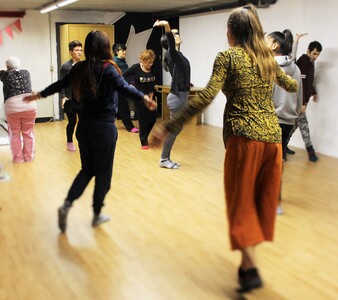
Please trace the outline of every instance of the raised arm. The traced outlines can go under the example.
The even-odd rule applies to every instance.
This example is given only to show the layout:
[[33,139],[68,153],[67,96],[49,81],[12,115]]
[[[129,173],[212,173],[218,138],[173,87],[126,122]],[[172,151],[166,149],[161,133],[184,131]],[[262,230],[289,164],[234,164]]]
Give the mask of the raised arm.
[[164,27],[166,33],[167,32],[171,32],[171,30],[169,22],[165,20],[158,20],[154,23],[153,27]]
[[296,33],[295,36],[295,38],[293,43],[291,56],[294,62],[295,60],[296,62],[297,57],[297,53],[299,41],[300,38],[308,34],[309,33],[300,33],[302,34]]

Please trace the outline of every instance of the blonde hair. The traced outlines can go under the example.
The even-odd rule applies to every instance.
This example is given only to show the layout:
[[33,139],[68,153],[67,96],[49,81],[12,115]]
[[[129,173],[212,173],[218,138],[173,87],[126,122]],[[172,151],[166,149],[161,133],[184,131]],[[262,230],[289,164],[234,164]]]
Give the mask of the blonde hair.
[[251,4],[233,10],[229,18],[227,26],[237,45],[244,47],[252,59],[257,64],[261,77],[269,81],[274,81],[276,76],[276,63],[271,49],[267,45],[264,39],[264,33],[255,7]]
[[139,57],[140,59],[140,61],[152,61],[152,62],[154,61],[156,56],[153,50],[149,49],[147,50],[145,50],[141,52]]

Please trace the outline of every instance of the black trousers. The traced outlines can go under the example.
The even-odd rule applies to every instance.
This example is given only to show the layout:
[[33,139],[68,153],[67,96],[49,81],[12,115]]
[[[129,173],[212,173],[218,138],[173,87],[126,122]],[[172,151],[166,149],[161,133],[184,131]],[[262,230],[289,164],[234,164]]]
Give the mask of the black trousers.
[[66,113],[68,121],[68,123],[66,129],[67,142],[69,143],[73,142],[73,136],[75,128],[79,114],[79,111],[75,111],[74,109],[74,112],[70,113]]
[[130,110],[129,106],[128,101],[124,94],[120,93],[118,93],[118,114],[124,125],[127,130],[130,131],[134,126],[131,120],[130,115]]
[[148,110],[142,102],[136,100],[135,102],[134,100],[136,111],[138,116],[139,124],[139,134],[141,145],[142,146],[147,146],[148,144],[148,137],[153,127],[156,122],[157,112]]
[[280,126],[282,130],[282,152],[284,160],[286,157],[286,149],[289,141],[289,137],[292,129],[293,129],[294,125],[283,124],[279,123]]
[[93,196],[93,207],[94,213],[99,214],[104,203],[105,196],[110,189],[116,144],[118,135],[116,127],[114,122],[100,121],[89,122],[88,120],[80,120],[77,127],[76,134],[79,146],[81,162],[81,169],[71,186],[66,199],[71,203],[80,197],[92,178],[95,177],[95,184]]

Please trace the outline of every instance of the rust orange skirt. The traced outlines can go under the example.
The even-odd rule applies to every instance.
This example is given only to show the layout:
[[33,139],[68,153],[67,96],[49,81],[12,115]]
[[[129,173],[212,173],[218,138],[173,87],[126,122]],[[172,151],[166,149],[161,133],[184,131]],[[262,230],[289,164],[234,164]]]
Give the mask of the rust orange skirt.
[[231,246],[233,250],[255,245],[263,241],[272,241],[274,234],[274,227],[278,202],[282,172],[282,145],[277,143],[270,143],[251,140],[247,138],[238,136],[228,137],[226,144],[226,150],[224,166],[224,182],[226,198],[227,212],[227,216],[229,223],[229,230]]

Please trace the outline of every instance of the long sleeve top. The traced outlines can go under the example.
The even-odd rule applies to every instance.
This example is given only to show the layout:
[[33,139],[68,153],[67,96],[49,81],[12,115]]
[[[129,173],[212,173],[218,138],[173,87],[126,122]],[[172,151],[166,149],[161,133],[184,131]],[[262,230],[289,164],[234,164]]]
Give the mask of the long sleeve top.
[[[131,98],[138,100],[143,101],[144,94],[128,84],[118,72],[113,65],[107,63],[105,64],[96,65],[93,71],[99,84],[98,90],[96,95],[88,88],[83,90],[81,95],[80,104],[81,106],[80,119],[107,121],[115,121],[118,105],[118,100],[117,91],[124,93]],[[74,77],[82,73],[83,65],[88,62],[84,61],[76,64],[66,76],[52,84],[42,91],[40,93],[42,97],[46,97],[55,93],[59,92],[64,88],[70,86]]]
[[[79,104],[73,97],[71,86],[66,86],[68,87],[63,88],[60,93],[62,99],[63,98],[65,97],[69,99],[72,107],[75,111],[79,111],[80,110],[80,106]],[[60,78],[62,78],[66,76],[70,71],[74,65],[75,64],[73,60],[71,58],[70,60],[66,62],[61,66],[60,73]]]
[[300,70],[302,75],[303,93],[303,105],[306,105],[309,101],[310,97],[317,94],[317,93],[314,86],[314,75],[315,71],[314,64],[306,54],[303,54],[297,61],[297,66],[298,66]]
[[[74,63],[72,59],[66,62],[61,66],[60,73],[60,78],[62,78],[66,76],[70,71]],[[71,100],[72,100],[72,96],[71,87],[69,86],[65,87],[67,88],[62,89],[60,94],[62,98],[66,97]]]
[[191,71],[190,64],[188,60],[181,52],[176,50],[175,45],[175,40],[173,34],[170,32],[166,32],[166,36],[168,41],[168,49],[165,54],[169,70],[172,77],[171,88],[171,93],[176,94],[181,91],[190,91],[190,83]]
[[32,92],[31,85],[31,80],[29,71],[21,69],[13,69],[9,70],[1,70],[0,73],[0,79],[3,83],[3,87],[4,101],[6,102],[7,99],[12,97],[15,96],[27,93],[31,93]]
[[[281,143],[281,131],[273,104],[272,93],[273,83],[263,79],[260,75],[258,68],[244,48],[237,46],[226,51],[218,53],[214,63],[212,74],[206,87],[200,92],[169,120],[164,125],[170,132],[174,132],[177,126],[181,125],[192,116],[212,102],[220,89],[225,94],[227,101],[225,108],[223,122],[223,138],[225,146],[228,137],[233,136],[242,136],[254,140],[275,143]],[[276,83],[290,92],[297,92],[297,81],[288,77],[276,62]]]
[[145,94],[149,94],[155,92],[156,75],[155,71],[154,66],[152,68],[150,72],[144,72],[141,67],[139,63],[133,65],[123,73],[124,78],[130,83]]

